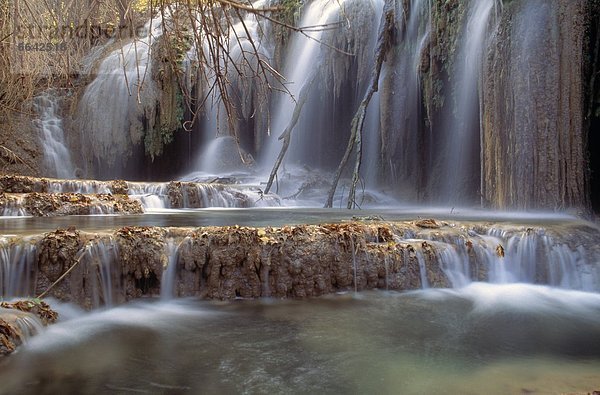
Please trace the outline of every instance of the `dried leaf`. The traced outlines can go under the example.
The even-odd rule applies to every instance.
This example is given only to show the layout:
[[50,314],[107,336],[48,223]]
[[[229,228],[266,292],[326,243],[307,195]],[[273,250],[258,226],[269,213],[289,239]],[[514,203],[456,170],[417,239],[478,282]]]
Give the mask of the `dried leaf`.
[[504,258],[505,254],[505,253],[504,249],[502,245],[498,245],[496,248],[496,253],[498,257],[503,258]]

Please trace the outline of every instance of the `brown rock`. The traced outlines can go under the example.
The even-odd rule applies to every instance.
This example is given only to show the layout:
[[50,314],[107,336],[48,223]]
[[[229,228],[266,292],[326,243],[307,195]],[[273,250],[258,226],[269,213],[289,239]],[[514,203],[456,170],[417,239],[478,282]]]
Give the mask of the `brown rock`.
[[433,219],[422,219],[424,220],[419,220],[415,222],[415,225],[421,228],[436,229],[440,228],[440,225]]

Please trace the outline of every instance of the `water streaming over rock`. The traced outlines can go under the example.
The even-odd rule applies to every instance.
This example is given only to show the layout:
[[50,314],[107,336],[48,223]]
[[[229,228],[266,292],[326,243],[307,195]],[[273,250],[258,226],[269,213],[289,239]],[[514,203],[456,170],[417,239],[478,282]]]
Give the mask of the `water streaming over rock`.
[[92,279],[92,288],[91,303],[93,307],[113,307],[125,301],[121,277],[117,265],[119,254],[117,245],[113,237],[108,237],[88,242],[79,256],[79,259],[83,260],[90,270],[100,274]]
[[143,119],[155,119],[157,94],[155,83],[152,77],[151,47],[154,42],[162,33],[161,23],[156,19],[152,25],[148,23],[141,37],[137,37],[120,48],[114,50],[102,60],[96,72],[97,76],[88,86],[79,102],[77,118],[87,175],[100,174],[107,177],[119,175],[127,161],[132,155],[135,147],[142,143],[146,127],[143,123]]
[[160,297],[164,299],[170,299],[177,296],[175,291],[177,283],[177,279],[176,275],[178,266],[179,246],[175,240],[171,238],[166,240],[165,253],[168,258],[167,266],[164,268],[161,281]]
[[[530,207],[532,199],[547,208],[584,205],[584,146],[581,116],[566,114],[566,103],[578,103],[575,113],[581,114],[583,70],[562,79],[567,72],[566,58],[582,58],[585,6],[581,0],[570,2],[558,0],[523,3],[480,0],[453,2],[414,0],[395,2],[395,22],[392,45],[384,63],[378,91],[368,109],[364,140],[362,177],[370,189],[377,187],[406,201],[427,201],[455,206],[479,204],[507,207]],[[231,56],[227,59],[199,63],[197,45],[208,45],[209,37],[201,34],[182,61],[185,90],[207,106],[200,110],[193,130],[202,136],[174,146],[166,159],[158,151],[149,152],[153,160],[169,164],[181,149],[193,164],[189,171],[203,171],[224,177],[235,171],[254,173],[263,183],[281,147],[280,135],[289,124],[301,91],[307,88],[307,97],[293,132],[290,148],[278,177],[282,179],[301,168],[330,172],[340,162],[350,130],[350,123],[365,90],[372,68],[376,37],[383,7],[382,0],[311,1],[303,5],[296,22],[306,33],[290,32],[289,39],[279,40],[272,22],[245,12],[231,26],[229,40],[224,39]],[[97,67],[97,76],[79,101],[78,123],[82,136],[86,175],[101,178],[120,176],[124,160],[134,157],[145,164],[127,175],[149,178],[149,161],[144,157],[142,139],[152,147],[156,132],[145,120],[156,119],[162,89],[157,89],[152,66],[152,42],[160,41],[161,27],[148,25],[144,36],[110,52]],[[222,151],[215,148],[214,137],[234,137],[239,148],[234,169],[221,167]],[[256,76],[259,65],[267,63],[282,73],[289,94],[282,94],[273,74],[266,78],[275,89],[269,92]],[[224,93],[214,88],[215,77],[223,66],[228,79]],[[535,141],[544,153],[522,149],[520,141]],[[542,113],[549,108],[553,134],[546,133]],[[525,90],[529,89],[545,104],[537,109]],[[229,120],[220,95],[226,93],[231,102]],[[504,108],[505,98],[515,96],[514,105]],[[263,0],[253,3],[257,9],[269,5]],[[543,185],[552,185],[553,197],[549,196]],[[570,14],[578,23],[568,24]],[[314,180],[299,181],[298,187]],[[536,188],[518,188],[523,184]]]
[[399,32],[399,43],[392,51],[382,71],[381,82],[381,127],[380,131],[382,143],[380,148],[382,168],[393,183],[400,186],[401,193],[406,200],[415,199],[419,193],[419,179],[424,177],[431,167],[423,164],[430,161],[429,157],[424,158],[422,146],[424,138],[418,133],[422,116],[421,103],[421,58],[428,55],[424,52],[430,36],[430,6],[426,0],[417,0],[410,2],[400,2],[401,11],[395,16]]
[[36,262],[36,245],[34,240],[27,238],[16,240],[6,237],[0,237],[0,298],[7,298],[21,296],[30,296],[34,291],[35,286]]
[[57,92],[48,91],[34,99],[34,108],[39,118],[34,121],[40,132],[40,138],[43,150],[45,164],[48,171],[48,175],[60,178],[73,178],[75,175],[75,169],[72,161],[70,152],[65,140],[63,122],[59,113],[59,107],[58,105],[59,97]]
[[[217,207],[230,208],[277,207],[282,205],[280,197],[274,194],[265,194],[257,184],[238,184],[235,179],[216,178],[212,175],[202,174],[195,178],[203,182],[185,181],[161,182],[130,182],[119,180],[110,181],[39,179],[7,176],[5,188],[10,194],[4,195],[0,205],[0,216],[21,216],[34,215],[41,216],[73,214],[85,215],[116,214],[121,212],[120,208],[114,206],[115,200],[125,195],[131,199],[139,201],[144,210],[163,209],[205,208]],[[50,210],[44,205],[63,203],[78,203],[80,200],[84,206],[78,208],[60,207]],[[48,203],[53,197],[57,199],[52,203]],[[139,209],[131,212],[140,213]],[[227,183],[219,183],[219,179]]]
[[493,11],[498,0],[471,0],[469,4],[465,22],[458,47],[458,53],[455,63],[455,71],[452,80],[454,95],[452,99],[452,114],[444,128],[447,130],[444,143],[447,150],[445,158],[440,164],[441,194],[447,202],[453,205],[459,205],[469,201],[478,201],[477,196],[473,200],[474,192],[479,188],[480,180],[480,103],[481,81],[483,66],[483,55],[489,34],[493,29],[491,25]]
[[[158,292],[164,299],[175,296],[208,295],[220,298],[235,292],[286,296],[290,292],[310,292],[290,289],[278,283],[292,281],[297,264],[293,250],[274,251],[267,243],[253,246],[243,244],[246,237],[254,237],[251,229],[241,231],[238,249],[246,252],[239,256],[237,252],[226,253],[221,241],[208,241],[209,234],[174,228],[167,231],[150,228],[125,228],[111,235],[83,236],[79,249],[53,258],[44,239],[53,235],[22,239],[8,236],[2,239],[0,296],[32,295],[39,286],[44,284],[50,269],[38,265],[38,254],[51,262],[71,259],[82,262],[89,267],[70,280],[72,295],[79,303],[110,306],[141,294]],[[561,288],[597,292],[600,288],[600,254],[594,246],[599,237],[597,229],[575,226],[537,226],[449,224],[439,229],[416,229],[410,224],[399,224],[387,253],[380,252],[380,243],[360,241],[359,234],[351,237],[343,259],[340,255],[340,267],[323,277],[314,278],[315,291],[329,289],[326,284],[346,272],[348,283],[330,289],[361,290],[373,288],[392,289],[407,289],[449,286],[459,288],[481,281],[501,284],[520,283],[545,284]],[[302,273],[306,270],[320,272],[319,263],[303,255]],[[87,272],[98,272],[87,280],[77,279]],[[257,268],[247,269],[250,261]],[[318,231],[314,237],[324,237]],[[144,247],[132,247],[142,242]]]

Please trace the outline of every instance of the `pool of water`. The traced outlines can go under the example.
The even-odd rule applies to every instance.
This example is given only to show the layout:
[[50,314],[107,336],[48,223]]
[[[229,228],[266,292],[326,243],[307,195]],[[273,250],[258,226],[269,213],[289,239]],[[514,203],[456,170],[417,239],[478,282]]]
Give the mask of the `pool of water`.
[[357,217],[382,218],[389,221],[398,220],[408,220],[433,217],[437,219],[452,221],[461,221],[508,222],[518,224],[556,224],[581,221],[573,216],[550,213],[516,213],[466,209],[414,207],[406,207],[391,209],[355,210],[287,207],[289,208],[214,209],[155,210],[142,215],[108,215],[86,216],[46,217],[0,217],[0,235],[13,234],[34,234],[72,226],[78,229],[92,232],[129,226],[160,226],[179,227],[224,226],[238,225],[243,226],[275,226],[307,224],[332,223],[351,220]]
[[549,287],[519,284],[497,285],[474,283],[462,289],[430,290],[406,293],[376,292],[337,295],[300,301],[260,300],[239,300],[228,302],[210,302],[193,299],[170,300],[146,299],[108,310],[85,313],[67,305],[58,305],[63,320],[32,339],[13,356],[0,361],[0,394],[115,393],[261,393],[508,394],[587,393],[600,389],[600,294],[561,290]]

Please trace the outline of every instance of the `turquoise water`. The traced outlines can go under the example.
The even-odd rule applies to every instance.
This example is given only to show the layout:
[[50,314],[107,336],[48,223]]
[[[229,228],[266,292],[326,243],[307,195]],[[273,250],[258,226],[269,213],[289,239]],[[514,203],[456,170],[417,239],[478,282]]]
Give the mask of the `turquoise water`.
[[463,289],[422,291],[407,293],[377,292],[338,295],[302,301],[259,300],[253,301],[210,302],[188,299],[165,301],[147,299],[109,310],[83,313],[67,305],[59,305],[63,320],[32,339],[14,355],[0,362],[1,394],[82,393],[170,393],[298,393],[459,394],[586,393],[600,389],[600,294],[561,290],[549,287],[519,284],[497,285],[474,283]]
[[276,226],[300,224],[314,224],[347,221],[356,218],[381,218],[385,220],[411,220],[419,218],[433,218],[449,221],[479,221],[508,222],[516,224],[557,224],[581,221],[569,215],[550,213],[493,212],[482,210],[416,207],[399,207],[394,209],[359,210],[305,208],[278,208],[220,209],[157,210],[141,215],[112,215],[49,217],[0,217],[0,235],[13,234],[35,234],[72,226],[81,230],[98,231],[128,226],[170,226],[185,227],[238,225],[243,226]]

